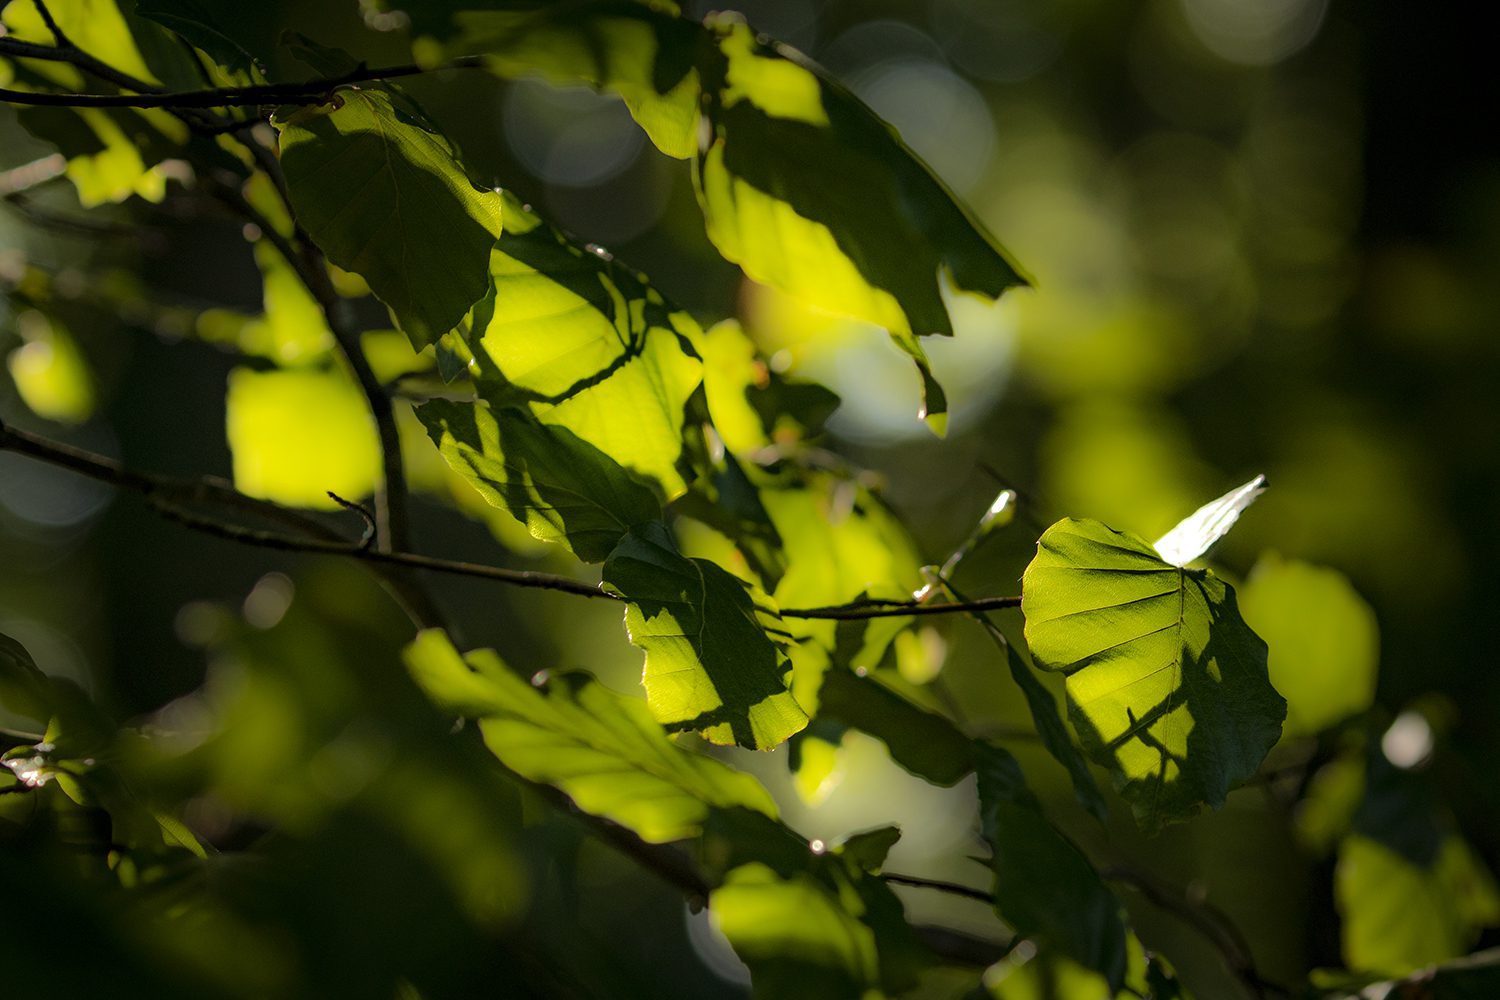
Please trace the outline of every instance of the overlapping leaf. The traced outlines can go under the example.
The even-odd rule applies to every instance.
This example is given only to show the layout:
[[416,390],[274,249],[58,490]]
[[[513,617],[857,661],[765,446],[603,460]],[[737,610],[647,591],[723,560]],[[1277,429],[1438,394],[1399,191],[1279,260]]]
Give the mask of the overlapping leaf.
[[652,716],[663,725],[700,730],[710,742],[770,750],[804,727],[808,719],[787,688],[790,664],[781,644],[785,639],[775,607],[768,597],[711,561],[683,557],[663,525],[648,525],[628,533],[604,565],[604,583],[629,601],[625,621],[632,642],[646,652],[643,680]]
[[1034,936],[1106,979],[1112,993],[1118,990],[1126,975],[1127,941],[1121,906],[1083,854],[1045,819],[1014,758],[1003,749],[980,744],[977,751],[978,786],[984,834],[991,847],[996,912],[1022,935]]
[[361,276],[395,315],[397,323],[418,348],[431,343],[450,331],[487,291],[489,252],[501,230],[501,199],[497,193],[476,189],[464,173],[446,139],[387,91],[346,89],[337,93],[328,106],[286,110],[275,120],[280,132],[282,167],[298,221],[334,263]]
[[768,793],[753,777],[674,745],[639,701],[617,695],[584,674],[556,676],[543,691],[509,670],[492,651],[483,650],[461,657],[442,631],[424,631],[407,650],[406,661],[419,685],[443,708],[477,720],[489,748],[510,769],[531,780],[552,785],[567,793],[584,811],[619,822],[650,842],[675,841],[696,835],[711,809],[743,808],[774,817],[776,809]]
[[1267,678],[1266,646],[1241,620],[1232,590],[1211,572],[1169,566],[1144,540],[1093,521],[1067,519],[1045,532],[1022,583],[1027,643],[1040,666],[1065,673],[1070,717],[1091,757],[1112,772],[1121,791],[1148,827],[1191,814],[1203,803],[1218,807],[1230,788],[1251,776],[1279,737],[1286,706]]
[[992,299],[1025,280],[997,243],[890,129],[860,102],[789,49],[760,41],[738,16],[720,16],[703,26],[680,18],[674,6],[617,0],[577,0],[560,4],[518,3],[501,11],[473,9],[469,3],[419,0],[405,4],[421,31],[443,37],[443,44],[419,44],[418,56],[432,61],[441,54],[488,54],[492,68],[508,77],[535,71],[558,83],[581,82],[621,96],[658,146],[673,156],[694,155],[695,185],[709,235],[721,253],[751,276],[817,306],[885,326],[922,371],[928,415],[940,430],[946,401],[929,370],[918,337],[954,331],[945,298],[963,291]]
[[564,427],[658,489],[668,499],[687,487],[678,466],[683,448],[684,404],[701,381],[701,366],[695,345],[702,334],[690,316],[673,307],[641,276],[600,250],[576,245],[509,194],[504,197],[505,230],[490,259],[489,292],[473,311],[466,339],[477,361],[481,391],[492,400],[529,406],[543,424]]
[[496,507],[505,509],[529,528],[535,538],[562,543],[589,563],[604,560],[631,528],[659,520],[661,505],[648,487],[629,476],[620,465],[563,427],[545,427],[523,410],[434,399],[415,411],[448,463]]

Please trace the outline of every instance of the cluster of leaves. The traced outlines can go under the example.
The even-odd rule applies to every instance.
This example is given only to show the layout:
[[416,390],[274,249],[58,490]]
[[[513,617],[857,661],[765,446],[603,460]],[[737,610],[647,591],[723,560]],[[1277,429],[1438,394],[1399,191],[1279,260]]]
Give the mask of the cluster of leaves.
[[[228,88],[224,101],[145,109],[45,107],[24,111],[24,125],[59,147],[83,203],[166,195],[167,166],[253,215],[265,315],[199,314],[193,328],[247,357],[227,385],[227,429],[240,491],[292,507],[319,507],[393,485],[363,377],[425,385],[391,412],[413,486],[446,496],[516,545],[520,536],[600,566],[601,588],[624,604],[624,638],[642,651],[644,700],[611,691],[583,672],[527,677],[489,650],[463,654],[433,621],[411,641],[378,598],[352,598],[347,582],[308,581],[268,629],[220,615],[210,632],[215,672],[188,709],[122,731],[7,638],[0,647],[0,701],[47,731],[12,740],[0,818],[42,843],[82,818],[97,828],[77,861],[109,894],[49,898],[50,915],[93,930],[140,994],[462,994],[471,977],[505,973],[547,990],[550,951],[515,925],[536,882],[513,849],[524,803],[555,795],[706,905],[763,996],[857,997],[907,992],[940,960],[912,926],[880,870],[900,831],[882,827],[824,846],[782,824],[768,790],[704,745],[805,749],[848,728],[874,735],[910,773],[945,787],[974,775],[995,913],[1024,942],[984,978],[992,996],[1181,996],[1168,962],[1142,947],[1109,880],[1049,816],[1010,752],[967,732],[888,666],[916,618],[896,613],[841,623],[784,610],[906,608],[918,591],[949,595],[961,558],[927,572],[906,527],[859,476],[818,463],[807,443],[834,402],[826,390],[777,376],[733,320],[705,328],[606,251],[574,241],[509,192],[474,185],[455,146],[412,98],[391,82],[331,83],[275,110],[275,170],[237,130],[256,121],[226,95],[266,83],[254,60],[192,4],[14,3],[3,8],[8,38],[39,47],[62,39],[121,71],[119,94]],[[474,5],[437,1],[405,5],[421,66],[470,57],[503,78],[533,74],[618,95],[661,153],[688,161],[709,240],[748,276],[819,308],[880,324],[918,366],[928,422],[940,433],[946,406],[918,338],[954,333],[948,305],[959,294],[993,299],[1025,280],[1001,248],[879,118],[802,57],[725,14],[695,23],[666,3],[602,0]],[[1348,653],[1368,611],[1335,573],[1269,559],[1243,593],[1197,561],[1233,519],[1212,505],[1167,544],[1070,518],[1044,532],[1023,583],[1024,643],[979,615],[1083,809],[1102,821],[1110,805],[1091,768],[1101,769],[1147,831],[1223,804],[1283,738],[1325,732],[1370,707],[1374,647]],[[1500,915],[1489,876],[1413,772],[1393,765],[1373,739],[1336,757],[1308,797],[1310,835],[1337,849],[1348,962],[1357,974],[1396,975],[1462,954]],[[211,853],[178,813],[211,798],[274,832],[256,850]],[[17,95],[84,90],[76,66],[11,54],[2,83]],[[16,354],[11,370],[42,416],[77,415],[87,404],[54,387],[67,377]],[[41,275],[12,295],[36,315],[27,345],[66,340]],[[328,82],[362,76],[355,60],[302,39],[293,50]],[[396,328],[343,337],[348,301],[374,295]],[[418,924],[450,930],[459,965],[401,948]],[[352,930],[328,914],[361,912],[361,969],[318,961]],[[0,876],[29,895],[59,873],[5,857]],[[278,882],[306,874],[296,912],[268,913]],[[394,873],[347,896],[348,878],[377,856]],[[292,931],[290,951],[235,947]],[[1066,722],[1043,675],[1061,675]],[[1410,881],[1394,911],[1381,885]],[[46,801],[46,816],[23,815],[19,800]],[[987,519],[966,552],[1002,525]]]

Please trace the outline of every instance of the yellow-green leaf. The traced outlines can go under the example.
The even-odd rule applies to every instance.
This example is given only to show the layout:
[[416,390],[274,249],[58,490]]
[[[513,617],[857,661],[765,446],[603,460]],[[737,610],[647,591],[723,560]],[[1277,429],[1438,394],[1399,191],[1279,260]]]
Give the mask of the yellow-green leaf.
[[1288,703],[1286,733],[1300,735],[1315,733],[1370,707],[1375,693],[1379,647],[1378,625],[1373,611],[1354,589],[1346,577],[1336,571],[1272,554],[1261,557],[1239,595],[1244,619],[1268,642],[1270,679]]
[[773,799],[754,777],[673,744],[640,701],[615,694],[585,674],[565,674],[551,678],[545,688],[537,687],[508,669],[490,649],[460,656],[444,632],[428,629],[406,651],[406,662],[418,684],[444,709],[478,720],[487,746],[509,768],[531,780],[552,785],[567,793],[583,811],[614,820],[653,844],[695,837],[712,809],[744,808],[775,818]]
[[781,645],[785,638],[775,606],[767,596],[711,561],[683,557],[663,525],[650,525],[628,533],[604,565],[604,583],[628,601],[625,622],[632,642],[646,651],[643,679],[652,716],[663,725],[700,730],[710,742],[771,750],[806,725],[807,716],[788,690],[790,663]]
[[288,505],[333,510],[338,506],[327,494],[330,490],[351,501],[372,494],[382,477],[382,462],[376,429],[365,399],[350,379],[337,370],[302,369],[262,372],[241,368],[230,373],[226,403],[228,443],[232,454],[235,486],[244,493]]
[[1279,736],[1287,705],[1268,681],[1265,644],[1241,619],[1232,590],[1210,571],[1169,566],[1146,541],[1091,520],[1066,519],[1052,526],[1038,541],[1038,552],[1022,578],[1026,639],[1039,666],[1065,673],[1070,718],[1088,754],[1113,774],[1116,784],[1148,828],[1192,814],[1204,803],[1218,808],[1231,788],[1253,775]]

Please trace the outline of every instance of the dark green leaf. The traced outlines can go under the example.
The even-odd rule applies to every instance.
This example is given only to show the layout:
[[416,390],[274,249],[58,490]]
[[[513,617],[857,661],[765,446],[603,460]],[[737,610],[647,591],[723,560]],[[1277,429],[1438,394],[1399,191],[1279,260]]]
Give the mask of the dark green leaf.
[[952,786],[975,769],[974,744],[946,719],[916,706],[872,677],[861,677],[843,667],[832,667],[824,675],[821,689],[819,717],[835,719],[885,742],[893,760],[909,772],[939,785]]
[[275,119],[281,135],[281,161],[297,219],[334,264],[363,276],[376,296],[391,309],[399,326],[418,348],[433,342],[453,328],[487,291],[489,253],[501,230],[501,196],[475,188],[461,169],[448,142],[427,124],[399,107],[386,91],[346,89],[338,92],[329,106],[285,110]]
[[1126,935],[1120,904],[1082,853],[1045,819],[1013,756],[998,747],[979,745],[977,749],[980,808],[985,837],[991,846],[996,913],[1022,935],[1038,939],[1106,978],[1112,994],[1123,984],[1126,970]]
[[1038,665],[1065,673],[1070,716],[1089,756],[1112,772],[1118,787],[1147,827],[1190,815],[1203,804],[1219,807],[1230,788],[1252,776],[1279,736],[1287,705],[1267,679],[1266,646],[1241,620],[1232,590],[1208,570],[1190,570],[1169,565],[1143,540],[1093,521],[1068,519],[1053,525],[1038,542],[1038,553],[1022,578],[1026,638]]

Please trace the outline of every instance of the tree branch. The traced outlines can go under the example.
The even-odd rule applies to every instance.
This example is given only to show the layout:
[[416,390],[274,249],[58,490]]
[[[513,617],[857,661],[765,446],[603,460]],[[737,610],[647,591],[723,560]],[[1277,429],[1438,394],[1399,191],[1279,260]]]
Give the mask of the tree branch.
[[[488,580],[522,587],[553,590],[587,598],[621,601],[621,597],[592,584],[565,576],[444,559],[403,551],[382,551],[348,539],[315,517],[240,493],[226,482],[212,478],[184,479],[137,472],[112,459],[35,435],[0,422],[0,451],[11,451],[141,495],[161,516],[192,529],[238,543],[282,551],[342,556],[378,565],[422,570]],[[840,607],[780,610],[783,618],[817,618],[836,617],[854,620],[912,614],[967,613],[974,605],[991,606],[1000,601],[1011,607],[1019,599],[1006,597],[963,603],[944,603],[906,606],[900,602],[862,602]],[[259,517],[299,533],[295,536],[256,529],[195,513],[192,508],[206,504]]]
[[[427,67],[410,64],[373,68],[361,66],[348,73],[301,82],[169,92],[153,87],[142,88],[129,84],[120,84],[134,90],[144,90],[137,94],[103,94],[30,92],[0,88],[0,99],[15,104],[38,106],[191,109],[207,109],[223,107],[258,107],[268,105],[313,105],[325,102],[334,90],[342,86],[395,79],[448,69],[481,68],[485,58],[476,56],[460,58],[437,66]],[[107,70],[103,65],[76,50],[65,50],[0,38],[0,55],[68,62],[82,66],[78,61],[79,56]]]

